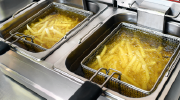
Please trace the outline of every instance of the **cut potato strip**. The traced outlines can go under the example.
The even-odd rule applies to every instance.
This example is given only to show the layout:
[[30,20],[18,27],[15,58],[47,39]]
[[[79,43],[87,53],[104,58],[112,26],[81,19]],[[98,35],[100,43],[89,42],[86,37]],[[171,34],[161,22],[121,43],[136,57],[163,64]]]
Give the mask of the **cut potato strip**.
[[37,41],[41,44],[45,43],[44,42],[37,38],[35,38],[35,41]]
[[154,48],[152,49],[144,49],[145,51],[150,52],[156,52],[158,50]]
[[139,63],[137,59],[133,66],[132,70],[135,72],[137,72],[137,67]]
[[43,40],[45,34],[45,30],[42,31],[44,32],[42,32],[40,40]]
[[129,81],[129,82],[138,87],[139,87],[141,86],[137,83],[131,78],[123,74],[121,76]]
[[141,43],[137,38],[136,41],[139,46],[142,57],[145,58],[146,56],[143,48]]
[[123,62],[120,63],[122,63],[122,67],[125,68],[127,64],[128,60],[128,58],[125,53],[123,49],[120,47],[119,48],[120,52],[120,56]]
[[138,63],[136,71],[136,73],[138,73],[142,67],[142,64],[140,63]]
[[105,53],[107,49],[107,46],[105,45],[100,55],[102,57]]
[[52,27],[49,29],[51,30],[58,34],[62,36],[64,36],[64,34],[58,31]]
[[136,58],[136,56],[134,56],[130,62],[125,69],[124,72],[125,76],[127,74],[127,70],[128,72],[129,70],[132,66],[133,63],[134,65]]
[[118,44],[114,46],[110,51],[111,54],[113,54],[118,47],[119,45]]
[[45,30],[49,38],[52,38],[52,36],[51,36],[49,31],[48,28],[45,28]]
[[40,30],[38,30],[38,33],[41,33],[47,26],[48,23],[47,20]]
[[55,38],[43,37],[46,39],[50,41],[55,41],[56,42],[60,40],[60,39]]
[[129,57],[129,60],[131,60],[133,56],[131,47],[130,46],[130,42],[128,41],[127,40],[126,45]]
[[98,63],[100,67],[103,67],[102,60],[101,62],[101,58],[98,54],[98,56],[96,56]]
[[27,28],[31,33],[35,34],[35,33],[28,25],[27,23]]

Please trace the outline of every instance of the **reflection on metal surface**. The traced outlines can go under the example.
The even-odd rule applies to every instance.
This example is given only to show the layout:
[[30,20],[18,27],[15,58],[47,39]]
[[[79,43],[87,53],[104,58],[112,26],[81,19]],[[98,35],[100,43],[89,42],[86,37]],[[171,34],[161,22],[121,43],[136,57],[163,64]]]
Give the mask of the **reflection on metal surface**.
[[[18,83],[14,80],[9,77],[4,75],[1,71],[0,69],[0,100],[46,100],[46,99],[42,97],[30,90]],[[10,71],[10,69],[8,68],[5,69],[8,71]]]
[[63,100],[63,99],[55,95],[49,91],[48,91],[40,86],[36,84],[32,85],[39,90],[44,91],[44,93],[52,97],[56,100]]
[[158,4],[151,2],[147,1],[143,1],[139,7],[138,10],[138,22],[136,22],[140,25],[141,25],[157,30],[163,32],[165,24],[165,19],[164,17],[166,13],[168,13],[170,7],[166,6],[165,6],[162,4]]
[[0,22],[8,18],[18,10],[25,6],[33,1],[34,0],[1,0],[0,3]]
[[5,69],[10,72],[11,70],[8,68]]
[[14,13],[12,17],[15,18],[16,15],[22,11],[26,9],[30,6],[38,2],[33,2],[29,4],[23,8]]
[[[22,80],[26,83],[32,86],[38,90],[42,91],[44,93],[50,97],[54,98],[56,100],[64,100],[58,96],[57,96],[51,92],[45,89],[37,84],[36,84],[30,80],[16,72],[12,70],[4,65],[0,63],[0,70],[2,70],[2,72],[7,73],[13,73],[14,76]],[[5,70],[7,71],[4,71]]]
[[167,30],[169,34],[170,34],[180,37],[180,23],[171,21],[170,22],[169,21],[167,25],[168,29],[169,30]]

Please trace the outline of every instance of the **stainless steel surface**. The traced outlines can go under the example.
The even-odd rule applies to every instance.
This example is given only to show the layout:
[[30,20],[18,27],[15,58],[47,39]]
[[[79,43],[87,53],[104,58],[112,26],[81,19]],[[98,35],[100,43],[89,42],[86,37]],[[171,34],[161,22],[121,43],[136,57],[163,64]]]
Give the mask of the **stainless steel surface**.
[[11,16],[13,17],[14,19],[16,15],[27,8],[36,3],[37,2],[33,2],[29,4],[16,12]]
[[[180,3],[173,3],[171,6],[171,13],[172,11],[171,15],[174,16],[178,14],[179,14],[180,10]],[[175,20],[180,21],[180,16],[176,17],[178,18],[172,18]]]
[[46,1],[57,2],[62,3],[67,5],[79,8],[83,8],[84,7],[83,2],[83,0],[48,0]]
[[140,25],[141,25],[154,29],[158,30],[162,32],[163,32],[165,24],[165,19],[164,17],[167,12],[168,14],[169,7],[167,6],[165,6],[161,4],[154,3],[147,1],[143,1],[137,10],[138,10],[138,22],[136,22]]
[[43,98],[37,94],[23,86],[15,81],[9,77],[5,76],[1,71],[0,69],[0,100],[45,100],[47,99]]
[[171,21],[169,22],[168,23],[168,28],[169,26],[168,31],[168,32],[173,35],[180,37],[180,23]]
[[[73,80],[67,78],[67,77],[57,73],[52,70],[52,64],[49,64],[45,62],[42,62],[34,63],[34,61],[32,61],[17,54],[11,51],[10,50],[7,54],[0,57],[1,61],[3,60],[3,64],[0,64],[0,68],[2,71],[4,73],[9,76],[14,78],[17,81],[30,89],[43,97],[49,100],[67,100],[80,86],[81,85]],[[11,56],[14,55],[9,60],[13,61],[10,63],[5,59],[10,58],[7,56]],[[108,100],[103,97],[101,97],[97,100]]]
[[17,11],[28,4],[32,2],[34,0],[0,0],[0,22],[5,20],[11,16]]
[[[95,18],[86,26],[80,26],[84,28],[80,30],[71,38],[59,48],[43,61],[36,61],[27,57],[26,55],[17,52],[11,51],[8,52],[4,55],[0,57],[0,63],[4,64],[0,66],[0,68],[5,70],[2,72],[24,85],[38,94],[48,99],[55,99],[59,98],[60,99],[67,100],[80,86],[86,79],[72,72],[77,68],[74,67],[70,70],[67,69],[73,62],[77,60],[78,56],[86,52],[79,50],[79,52],[74,52],[76,58],[71,59],[67,57],[73,50],[79,46],[79,39],[81,38],[94,27],[101,22],[105,22],[111,17],[113,18],[107,22],[104,28],[107,28],[111,26],[113,22],[117,21],[121,22],[123,21],[135,23],[137,22],[137,13],[135,12],[119,8],[117,10],[113,10],[112,5],[111,7],[112,1],[110,0],[97,0],[100,5],[100,10],[97,13]],[[115,98],[119,100],[131,99],[136,100],[145,100],[143,99],[151,100],[156,97],[162,100],[165,98],[169,91],[173,82],[174,82],[180,67],[179,62],[175,69],[170,77],[169,81],[165,81],[168,79],[167,77],[163,78],[162,83],[167,82],[167,85],[160,84],[156,91],[160,91],[163,93],[157,94],[156,92],[151,94],[151,95],[144,98],[129,98],[107,89],[106,93],[105,91],[106,96],[102,96],[97,100],[106,100],[110,99],[115,100]],[[11,18],[0,25],[0,28],[6,31],[9,31],[10,27],[14,27],[23,21],[19,20],[14,20]],[[25,13],[25,11],[33,13],[35,13],[39,8],[33,4],[32,6],[19,14],[17,14],[16,18],[24,18],[21,14]],[[132,0],[118,0],[119,6],[129,8],[129,3],[135,2]],[[135,0],[138,2],[132,6],[132,9],[137,7],[144,0]],[[48,0],[51,1],[55,1],[63,3],[74,1],[72,0]],[[106,5],[102,7],[101,2],[109,5],[108,9],[101,9],[107,7]],[[97,33],[90,39],[96,40]],[[89,47],[91,43],[87,43],[84,47]],[[41,0],[37,3],[48,3]],[[94,10],[94,6],[91,6],[94,11],[98,11],[98,7],[96,7],[97,10]],[[178,31],[176,30],[170,32],[175,33]],[[165,5],[170,5],[173,3],[167,3]],[[167,33],[169,32],[169,28],[167,27]],[[101,35],[102,30],[99,30]],[[89,37],[92,33],[86,36]],[[34,10],[30,9],[36,7]],[[157,2],[157,0],[151,0]],[[4,40],[1,37],[0,40]],[[176,15],[175,13],[171,15]],[[82,8],[82,6],[79,7]],[[28,18],[30,17],[26,16]],[[176,100],[176,97],[174,96]],[[105,89],[107,88],[102,88]]]
[[[170,100],[171,99],[171,100],[176,100],[176,98],[179,98],[180,97],[180,87],[178,85],[179,85],[180,82],[180,78],[179,77],[180,77],[180,73],[178,73],[176,80],[174,82],[171,87],[168,94],[169,94],[169,96],[168,95],[165,97],[165,100]],[[177,87],[178,86],[178,87]]]
[[172,75],[171,76],[171,77],[167,83],[164,87],[164,89],[160,95],[159,94],[160,98],[159,96],[158,100],[179,100],[180,95],[179,92],[179,82],[180,84],[179,77],[180,67],[180,63],[178,63],[177,66],[174,71]]
[[[136,1],[136,5],[135,3],[131,8],[136,9],[139,5],[139,3],[140,5],[142,1],[145,1],[143,0],[117,0],[118,7],[119,6],[127,8],[130,8],[130,5],[135,1]],[[112,3],[113,0],[96,0],[99,2],[111,4],[113,4],[113,1]]]
[[103,23],[104,22],[101,22],[98,24],[93,28],[86,34],[81,38],[80,37],[79,44],[83,42],[83,40],[87,39],[86,36],[89,36],[87,35],[92,34],[93,31],[100,27]]

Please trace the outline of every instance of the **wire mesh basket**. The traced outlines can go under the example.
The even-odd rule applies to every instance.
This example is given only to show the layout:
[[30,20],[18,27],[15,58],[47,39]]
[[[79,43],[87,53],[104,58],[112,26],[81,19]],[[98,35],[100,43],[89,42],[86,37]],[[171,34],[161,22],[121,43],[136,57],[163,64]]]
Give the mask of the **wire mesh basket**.
[[[82,19],[80,20],[82,21],[78,24],[76,26],[66,33],[64,37],[60,39],[59,40],[58,42],[53,45],[55,45],[59,43],[64,39],[66,39],[67,35],[68,35],[89,19],[93,14],[92,12],[87,11],[73,7],[72,7],[59,3],[51,2],[53,3],[51,3],[44,8],[28,19],[12,30],[10,32],[11,36],[13,34],[19,33],[23,33],[23,31],[27,29],[27,25],[33,23],[38,22],[40,18],[41,19],[45,18],[48,15],[52,13],[59,13],[55,11],[59,10],[57,11],[62,12],[63,12],[70,16],[74,16],[79,18],[78,20]],[[36,49],[35,50],[34,52],[38,52],[45,51],[50,48],[41,47],[43,46],[37,44],[33,42],[35,37],[32,35],[27,35],[31,37],[32,37],[33,40],[29,41],[28,40],[28,39],[23,38],[18,41],[20,45],[21,44],[24,44],[20,46],[22,46],[27,45],[29,49],[30,48],[32,48],[29,50],[28,48],[28,51],[33,51],[32,49]],[[21,35],[18,34],[13,36],[14,40],[20,37]],[[83,18],[80,17],[83,16]]]
[[[157,87],[161,81],[168,69],[170,69],[173,65],[174,64],[173,62],[179,58],[177,58],[179,47],[180,39],[177,37],[168,35],[158,32],[148,29],[137,26],[132,24],[124,23],[120,23],[100,44],[94,49],[91,51],[89,55],[85,57],[81,63],[84,74],[84,77],[88,79],[95,73],[98,71],[87,66],[87,63],[90,62],[95,61],[97,55],[99,55],[103,49],[104,45],[105,45],[111,42],[111,38],[116,37],[114,36],[119,36],[123,33],[121,31],[126,29],[130,31],[125,34],[127,34],[131,36],[136,35],[140,37],[141,41],[145,41],[149,43],[153,43],[154,47],[155,46],[163,45],[163,46],[165,50],[173,52],[168,62],[162,71],[156,82],[151,90],[144,90],[135,86],[125,82],[113,77],[106,86],[106,87],[123,95],[130,97],[138,98],[139,97],[144,97],[149,95],[154,91],[155,91]],[[107,78],[108,77],[108,73],[106,73],[100,72],[97,76],[93,81],[99,84],[101,84],[103,80]]]

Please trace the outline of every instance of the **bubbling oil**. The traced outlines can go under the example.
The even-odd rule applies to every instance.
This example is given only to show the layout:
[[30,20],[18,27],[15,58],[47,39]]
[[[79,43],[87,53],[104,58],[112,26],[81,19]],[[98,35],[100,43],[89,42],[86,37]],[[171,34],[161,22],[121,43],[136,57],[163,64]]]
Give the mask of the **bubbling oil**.
[[94,56],[86,65],[91,68],[97,70],[102,67],[107,69],[112,68],[121,72],[122,72],[121,80],[137,87],[148,91],[152,89],[158,78],[161,74],[173,53],[173,50],[167,50],[165,49],[167,45],[162,45],[162,39],[157,39],[150,37],[137,35],[140,34],[144,34],[140,31],[138,31],[126,28],[123,28],[115,34],[110,40],[102,46],[100,51],[99,51],[98,55]]

